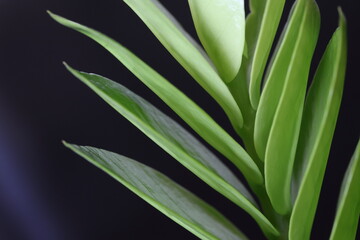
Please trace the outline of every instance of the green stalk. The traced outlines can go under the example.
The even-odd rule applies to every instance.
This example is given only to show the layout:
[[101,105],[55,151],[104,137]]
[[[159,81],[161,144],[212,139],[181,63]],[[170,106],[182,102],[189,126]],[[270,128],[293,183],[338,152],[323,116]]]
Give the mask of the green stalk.
[[[228,86],[236,101],[239,106],[241,106],[241,110],[244,114],[244,123],[239,134],[242,140],[246,150],[250,156],[254,161],[257,165],[263,176],[264,174],[264,162],[260,160],[256,151],[254,143],[254,127],[256,112],[251,106],[250,100],[248,94],[245,75],[246,71],[245,67],[242,67],[239,72],[237,77],[232,82],[228,84]],[[251,189],[255,194],[259,201],[262,210],[264,214],[278,230],[281,234],[278,236],[271,235],[264,233],[268,239],[277,240],[288,240],[288,233],[290,215],[281,215],[276,212],[271,203],[266,191],[264,182],[261,184],[256,185],[250,183],[249,185]],[[246,67],[246,64],[242,65]]]

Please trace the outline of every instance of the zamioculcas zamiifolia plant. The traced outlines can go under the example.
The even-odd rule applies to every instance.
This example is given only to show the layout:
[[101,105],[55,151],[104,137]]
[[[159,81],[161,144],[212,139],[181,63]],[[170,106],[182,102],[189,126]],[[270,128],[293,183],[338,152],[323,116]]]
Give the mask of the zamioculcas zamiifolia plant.
[[[309,71],[320,28],[320,14],[315,0],[296,0],[271,58],[270,54],[286,0],[250,0],[250,14],[246,16],[243,0],[189,0],[190,10],[201,45],[195,41],[157,0],[123,0],[137,14],[168,51],[221,107],[236,132],[242,139],[243,145],[238,142],[192,100],[130,51],[114,40],[97,31],[49,12],[54,20],[89,37],[101,45],[123,64],[142,82],[167,104],[187,124],[203,139],[239,169],[248,184],[248,188],[209,150],[189,132],[144,99],[118,83],[98,75],[77,71],[65,63],[66,68],[170,155],[203,181],[246,212],[253,218],[268,239],[281,239],[302,240],[309,239],[313,223],[341,101],[344,81],[347,55],[346,20],[339,8],[339,24],[324,53],[308,91]],[[66,146],[113,177],[151,205],[201,239],[235,240],[248,238],[218,211],[198,197],[159,172],[127,157],[92,147],[75,145],[64,142]],[[330,239],[335,240],[355,239],[360,209],[360,142],[352,158],[343,182]]]

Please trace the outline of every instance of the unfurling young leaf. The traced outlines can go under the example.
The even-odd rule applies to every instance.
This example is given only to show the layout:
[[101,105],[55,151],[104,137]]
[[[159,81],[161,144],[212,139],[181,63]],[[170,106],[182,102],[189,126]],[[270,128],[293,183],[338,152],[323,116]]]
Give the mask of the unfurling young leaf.
[[239,71],[241,64],[245,41],[245,19],[244,0],[189,0],[189,3],[195,27],[201,42],[217,69],[222,79],[227,83],[233,80]]

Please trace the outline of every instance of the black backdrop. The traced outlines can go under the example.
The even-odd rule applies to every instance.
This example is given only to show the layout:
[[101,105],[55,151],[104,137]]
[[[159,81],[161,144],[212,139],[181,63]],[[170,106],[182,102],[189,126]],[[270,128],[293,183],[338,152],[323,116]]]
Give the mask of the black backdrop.
[[[62,146],[61,140],[100,147],[129,156],[162,171],[218,208],[253,239],[262,239],[261,233],[251,218],[212,190],[187,171],[65,70],[60,61],[66,60],[70,65],[81,70],[98,73],[120,82],[147,99],[176,120],[180,121],[164,104],[108,53],[89,39],[57,24],[47,16],[45,11],[49,9],[56,13],[97,29],[113,37],[132,50],[195,100],[229,131],[230,127],[221,110],[186,73],[173,59],[131,10],[120,0],[97,1],[93,0],[0,0],[0,239],[8,240],[87,239],[197,239],[148,205],[111,178]],[[349,61],[344,96],[333,143],[313,233],[313,239],[327,239],[331,227],[341,180],[359,136],[359,87],[357,73],[359,54],[359,7],[356,0],[318,0],[322,16],[322,30],[314,61],[318,62],[327,42],[337,25],[337,4],[342,6],[349,23]],[[186,1],[178,1],[162,1],[179,20],[191,34],[195,35]]]

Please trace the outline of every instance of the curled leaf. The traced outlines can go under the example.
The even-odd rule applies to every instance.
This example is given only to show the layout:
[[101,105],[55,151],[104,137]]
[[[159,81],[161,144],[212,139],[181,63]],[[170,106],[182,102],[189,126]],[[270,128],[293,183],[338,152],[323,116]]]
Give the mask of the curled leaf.
[[245,41],[245,19],[244,4],[243,0],[189,0],[189,3],[193,19],[197,33],[203,46],[216,67],[221,77],[225,82],[229,82],[233,80],[239,71],[241,64]]

